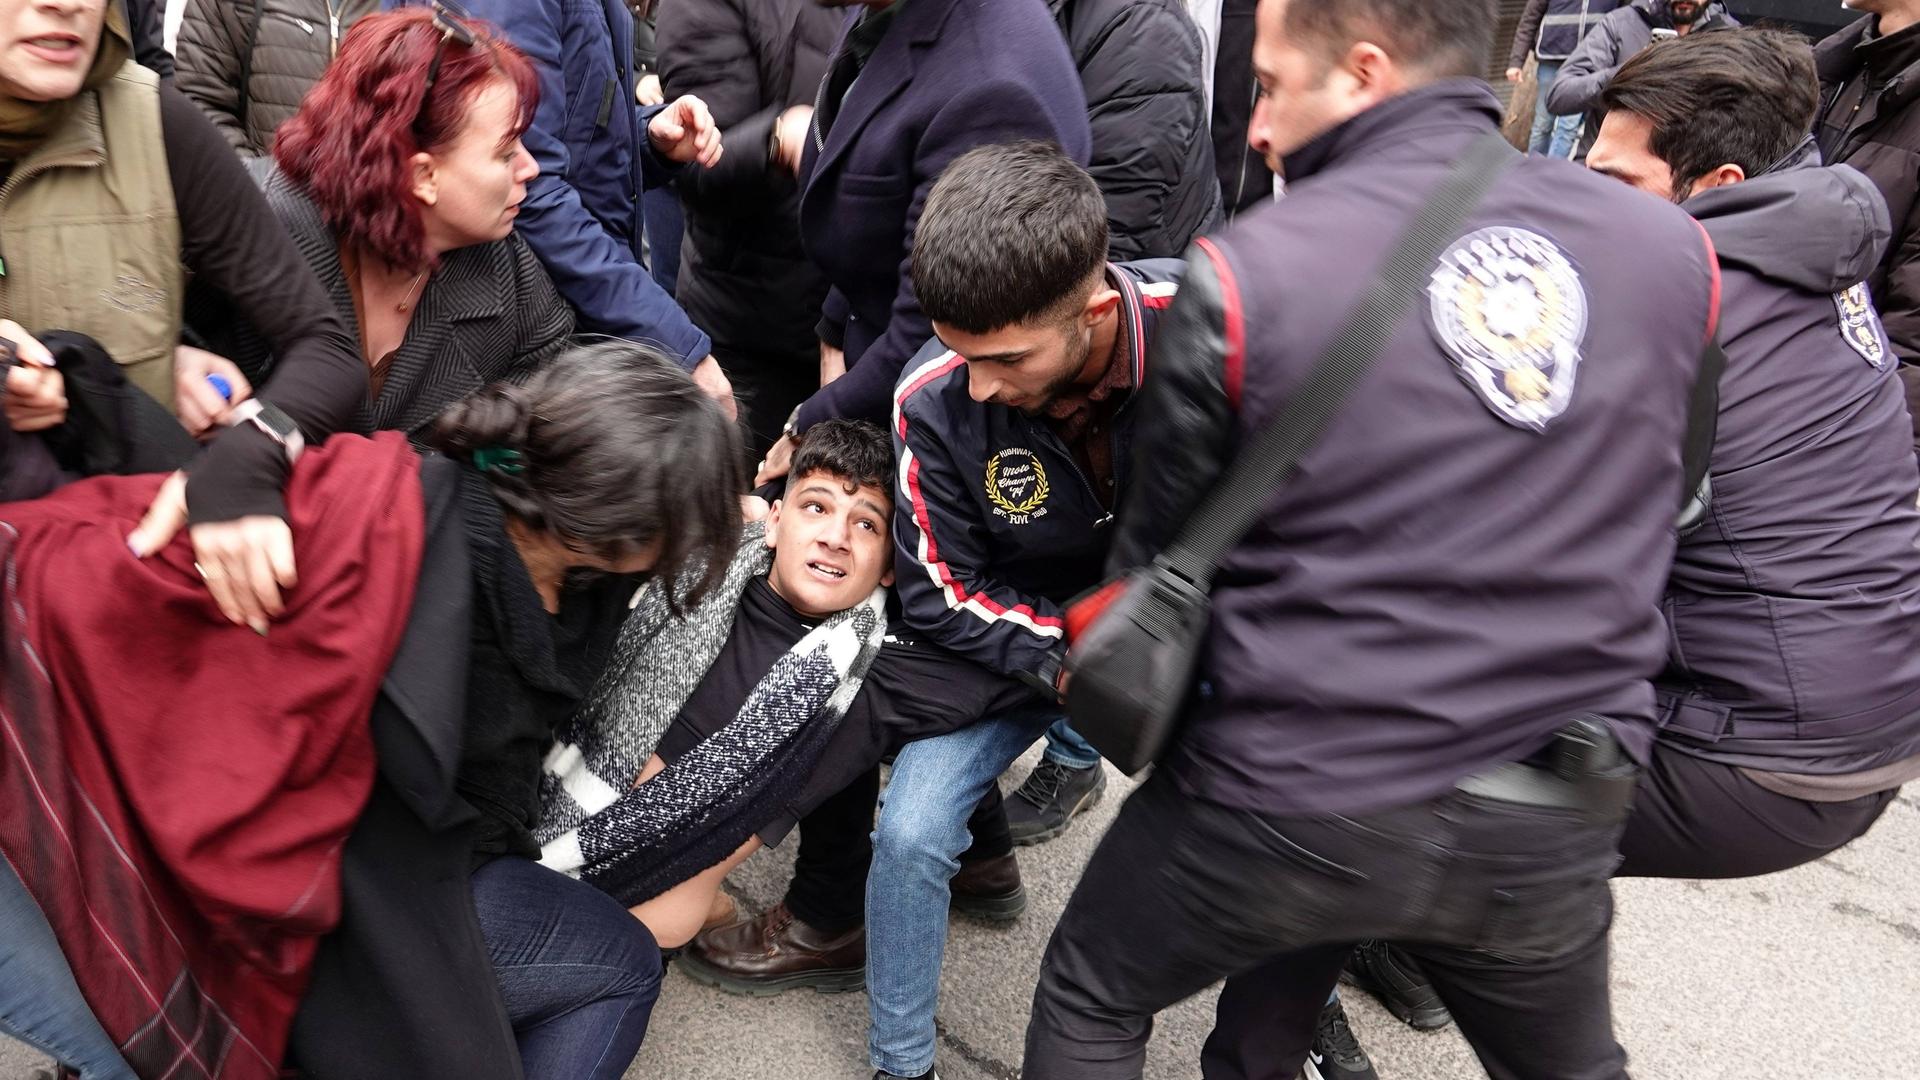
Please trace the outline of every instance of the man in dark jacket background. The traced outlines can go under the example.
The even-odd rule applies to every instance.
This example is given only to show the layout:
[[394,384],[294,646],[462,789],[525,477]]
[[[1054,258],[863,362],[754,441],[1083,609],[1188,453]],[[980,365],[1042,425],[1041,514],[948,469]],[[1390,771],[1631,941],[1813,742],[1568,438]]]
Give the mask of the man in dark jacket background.
[[[889,420],[894,382],[903,366],[934,334],[914,295],[908,268],[913,232],[928,192],[945,165],[976,146],[1027,139],[1055,141],[1078,163],[1088,161],[1090,142],[1086,102],[1074,64],[1043,0],[823,0],[831,5],[855,7],[822,85],[802,163],[801,227],[806,250],[830,284],[819,327],[824,387],[795,414],[794,431],[829,417]],[[783,474],[792,443],[784,438],[770,457],[773,475]]]
[[[1920,313],[1920,106],[1920,0],[1848,0],[1847,6],[1869,14],[1820,43],[1815,50],[1823,103],[1814,128],[1824,160],[1855,166],[1873,180],[1887,202],[1894,234],[1883,258],[1868,279],[1868,286],[1897,356],[1910,410],[1920,414],[1920,409]],[[1920,420],[1915,419],[1915,448],[1920,451]]]
[[[1549,113],[1566,116],[1591,112],[1619,67],[1656,40],[1684,36],[1694,32],[1724,29],[1739,25],[1718,0],[1638,0],[1611,13],[1592,28],[1561,67],[1550,89],[1542,87]],[[1588,116],[1586,130],[1573,156],[1582,159],[1598,132],[1599,116]]]
[[1251,65],[1256,0],[1222,0],[1218,47],[1214,60],[1211,124],[1215,171],[1221,190],[1224,217],[1230,222],[1236,215],[1274,197],[1274,176],[1261,155],[1253,152],[1246,136],[1257,96],[1257,87]]
[[1212,171],[1204,42],[1181,0],[1049,0],[1049,6],[1066,38],[1087,98],[1092,145],[1089,169],[1108,206],[1111,259],[1120,260],[1181,256],[1189,242],[1215,224],[1220,210],[1220,192]]
[[[779,125],[809,111],[842,22],[840,13],[809,0],[673,0],[661,8],[657,27],[662,86],[668,97],[695,94],[708,104],[728,150],[714,169],[685,171],[674,184],[688,216],[677,298],[692,319],[712,336],[714,354],[733,383],[755,460],[766,453],[795,407],[819,387],[816,324],[827,287],[802,247],[799,229],[799,188],[790,167],[778,160],[773,138]],[[790,129],[787,141],[795,153],[801,144]],[[802,117],[798,139],[806,138]]]
[[1547,107],[1547,96],[1565,60],[1570,57],[1589,31],[1602,17],[1619,7],[1624,0],[1529,0],[1514,33],[1505,74],[1508,81],[1518,83],[1529,53],[1537,58],[1537,93],[1528,151],[1570,159],[1582,123],[1578,115],[1555,117]]
[[270,155],[275,130],[295,113],[304,96],[320,78],[353,23],[382,8],[377,0],[187,0],[178,32],[176,85],[203,110],[242,157]]

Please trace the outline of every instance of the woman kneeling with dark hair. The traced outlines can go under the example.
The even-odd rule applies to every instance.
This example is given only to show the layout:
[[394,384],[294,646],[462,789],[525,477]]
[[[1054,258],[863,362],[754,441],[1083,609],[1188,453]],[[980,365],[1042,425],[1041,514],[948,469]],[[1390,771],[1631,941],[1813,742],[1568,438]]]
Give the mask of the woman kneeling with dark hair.
[[[686,375],[657,353],[621,341],[578,347],[518,385],[494,384],[445,412],[427,440],[441,451],[422,465],[429,538],[413,621],[388,681],[386,734],[432,741],[446,716],[447,656],[461,654],[456,739],[439,741],[437,755],[458,754],[455,814],[414,796],[435,767],[381,736],[381,783],[347,850],[343,929],[324,948],[293,1047],[309,1076],[619,1078],[639,1048],[661,980],[661,957],[652,935],[608,895],[535,863],[542,754],[606,666],[643,574],[679,595],[700,597],[715,583],[739,537],[738,493],[744,486],[736,429]],[[471,596],[464,640],[452,643],[443,605]],[[517,1045],[520,1070],[490,1052],[506,1025]],[[474,916],[493,979],[458,961],[475,961]],[[447,885],[471,865],[471,904]]]
[[0,1011],[0,1024],[31,1017],[37,1042],[80,1057],[65,1038],[93,1014],[100,1038],[140,1078],[180,1075],[185,1060],[206,1075],[265,1080],[292,1063],[307,1080],[490,1080],[618,1078],[640,1045],[662,973],[655,939],[612,898],[541,865],[533,835],[545,748],[601,675],[643,576],[691,604],[711,590],[739,538],[740,450],[736,428],[675,364],[638,345],[613,343],[574,348],[520,385],[495,384],[446,413],[431,437],[439,452],[417,455],[397,434],[339,438],[301,455],[288,490],[288,520],[305,572],[268,634],[232,626],[219,616],[185,536],[142,560],[125,551],[125,528],[150,505],[159,476],[107,477],[73,483],[50,497],[0,507],[0,698],[0,858],[21,880],[50,933],[6,942],[32,976],[33,1010]]

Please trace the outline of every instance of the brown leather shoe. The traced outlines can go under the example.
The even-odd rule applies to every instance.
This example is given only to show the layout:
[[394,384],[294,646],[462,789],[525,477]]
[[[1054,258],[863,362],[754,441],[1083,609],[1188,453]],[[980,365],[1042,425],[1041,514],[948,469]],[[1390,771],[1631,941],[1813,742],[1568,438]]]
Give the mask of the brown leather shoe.
[[757,996],[768,996],[808,986],[822,993],[858,991],[865,987],[866,943],[864,925],[838,935],[825,935],[796,918],[782,902],[759,917],[700,933],[685,948],[675,963],[690,978],[729,992]]
[[963,862],[950,883],[952,911],[991,922],[1011,921],[1022,914],[1026,905],[1026,897],[1015,855],[1009,853],[1004,856],[972,862]]

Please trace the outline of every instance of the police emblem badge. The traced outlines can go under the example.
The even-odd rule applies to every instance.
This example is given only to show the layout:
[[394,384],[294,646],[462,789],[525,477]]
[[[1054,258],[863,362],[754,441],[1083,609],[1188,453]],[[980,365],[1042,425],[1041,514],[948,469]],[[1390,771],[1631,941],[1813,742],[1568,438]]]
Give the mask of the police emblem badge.
[[1847,345],[1877,370],[1886,370],[1890,346],[1867,286],[1864,282],[1832,295],[1838,315],[1841,334]]
[[1585,286],[1567,256],[1549,239],[1526,229],[1498,226],[1480,229],[1460,239],[1441,258],[1429,284],[1431,318],[1436,335],[1453,360],[1457,373],[1472,387],[1495,414],[1513,425],[1541,432],[1570,405],[1589,312]]
[[1048,513],[1044,503],[1050,493],[1050,484],[1044,468],[1037,455],[1029,449],[1016,447],[1002,450],[987,460],[985,471],[985,489],[995,515],[1007,519],[1011,524],[1023,525]]

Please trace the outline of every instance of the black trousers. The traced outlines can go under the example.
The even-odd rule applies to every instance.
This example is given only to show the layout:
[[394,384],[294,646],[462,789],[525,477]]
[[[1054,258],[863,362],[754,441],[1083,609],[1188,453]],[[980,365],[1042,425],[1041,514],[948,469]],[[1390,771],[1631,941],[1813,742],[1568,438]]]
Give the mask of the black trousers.
[[[838,934],[865,924],[866,880],[872,857],[871,837],[879,787],[879,773],[875,768],[822,804],[799,822],[800,838],[794,873],[784,900],[789,910],[805,924],[826,934]],[[1000,791],[992,787],[968,821],[974,844],[960,857],[963,864],[1011,854],[1013,845]]]
[[1293,1080],[1311,1041],[1314,1023],[1352,944],[1372,937],[1410,943],[1493,1080],[1616,1080],[1625,1076],[1625,1053],[1613,1037],[1607,976],[1611,897],[1607,883],[1616,862],[1621,823],[1453,792],[1414,806],[1358,817],[1278,818],[1190,798],[1162,770],[1133,795],[1096,851],[1048,945],[1034,1002],[1023,1074],[1031,1080],[1139,1078],[1154,1014],[1226,977],[1219,1030],[1203,1051],[1202,1071],[1209,1080]]
[[[1866,833],[1898,793],[1891,790],[1840,803],[1812,803],[1768,791],[1733,767],[1700,759],[1660,742],[1637,785],[1633,809],[1621,838],[1621,861],[1614,876],[1701,879],[1754,877],[1787,869],[1821,858]],[[1219,1058],[1207,1072],[1208,1077],[1270,1076],[1264,1063],[1297,1063],[1308,1045],[1298,1039],[1276,1040],[1275,1032],[1295,1029],[1317,1015],[1324,997],[1311,988],[1325,981],[1312,965],[1298,964],[1260,979],[1230,981],[1221,999],[1209,1051]],[[1329,960],[1337,973],[1347,951],[1340,948]]]
[[749,474],[757,470],[757,463],[779,437],[793,409],[819,389],[819,365],[817,352],[792,353],[745,351],[716,346],[713,354],[733,386],[747,450],[750,455]]
[[1617,876],[1697,879],[1754,877],[1787,869],[1824,857],[1867,832],[1898,793],[1895,789],[1836,804],[1807,802],[1767,790],[1732,766],[1706,761],[1660,743],[1636,790],[1635,805],[1622,840],[1623,861]]

